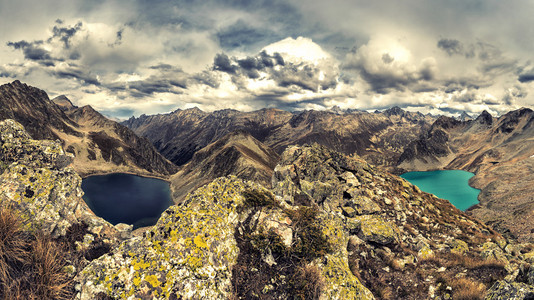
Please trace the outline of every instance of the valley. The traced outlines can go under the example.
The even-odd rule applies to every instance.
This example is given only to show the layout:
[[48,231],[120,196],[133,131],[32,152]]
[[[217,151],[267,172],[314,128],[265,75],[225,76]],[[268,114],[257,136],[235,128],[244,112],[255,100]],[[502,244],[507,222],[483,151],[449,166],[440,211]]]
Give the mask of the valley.
[[[209,113],[198,109],[178,110],[171,113],[129,119],[122,123],[152,142],[157,149],[170,160],[179,165],[188,163],[197,151],[227,134],[236,130],[246,131],[259,142],[280,155],[287,146],[317,143],[346,154],[358,156],[395,174],[400,174],[411,171],[442,170],[464,170],[477,174],[469,181],[472,186],[482,191],[479,197],[480,204],[471,209],[470,213],[494,226],[500,231],[520,240],[534,241],[533,211],[533,180],[530,156],[534,155],[534,112],[529,109],[520,109],[496,118],[485,112],[473,119],[465,115],[459,119],[443,116],[433,116],[410,112],[395,107],[381,112],[343,111],[318,111],[290,112],[274,109],[266,109],[250,112],[226,110]],[[217,177],[212,175],[206,175],[206,179]]]
[[[167,114],[132,118],[120,124],[108,119],[89,106],[77,108],[65,96],[50,100],[45,92],[18,82],[0,86],[0,100],[11,110],[2,110],[0,149],[0,198],[4,204],[14,207],[28,228],[42,228],[58,239],[77,239],[78,257],[72,279],[79,284],[70,287],[69,293],[77,293],[83,299],[106,297],[123,298],[127,295],[160,299],[191,298],[191,291],[219,299],[234,296],[249,298],[261,293],[273,298],[286,298],[298,295],[314,298],[398,299],[449,298],[461,297],[468,290],[479,295],[508,296],[534,292],[529,275],[534,268],[529,266],[534,256],[532,215],[534,156],[533,134],[534,112],[528,109],[515,110],[496,118],[484,112],[475,119],[459,119],[408,112],[396,107],[379,112],[345,111],[340,110],[291,112],[273,109],[245,112],[226,110],[209,113],[196,109],[180,110]],[[111,224],[93,213],[82,198],[82,177],[106,173],[125,173],[164,179],[169,182],[172,198],[159,211],[165,210],[153,226],[137,229],[127,224]],[[461,169],[475,173],[468,183],[480,190],[479,203],[464,213],[446,201],[424,192],[396,175],[409,171]],[[118,197],[114,203],[119,212],[134,211],[142,206],[119,202]],[[30,100],[37,109],[21,109]],[[71,237],[73,230],[83,230],[83,236]],[[104,194],[103,203],[113,196]]]

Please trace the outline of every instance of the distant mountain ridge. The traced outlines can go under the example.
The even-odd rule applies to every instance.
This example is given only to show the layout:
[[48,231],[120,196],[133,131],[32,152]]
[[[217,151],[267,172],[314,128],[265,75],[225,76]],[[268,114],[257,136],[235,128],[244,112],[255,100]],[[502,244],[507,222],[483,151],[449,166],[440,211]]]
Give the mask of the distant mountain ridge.
[[316,142],[346,154],[355,153],[374,164],[393,166],[407,144],[418,137],[422,129],[426,129],[434,121],[435,117],[405,111],[399,108],[394,108],[381,113],[371,113],[360,111],[346,111],[342,114],[337,111],[306,111],[293,113],[277,109],[265,109],[249,112],[242,112],[234,110],[224,110],[208,113],[196,108],[182,110],[177,110],[171,113],[148,116],[142,115],[138,118],[133,117],[122,123],[140,135],[148,138],[163,155],[176,164],[183,165],[190,160],[195,152],[225,135],[236,130],[245,130],[258,140],[280,154],[290,144],[307,144]]
[[279,160],[279,155],[267,146],[261,143],[246,131],[239,130],[230,133],[196,152],[191,160],[186,164],[182,166],[178,172],[171,177],[171,186],[174,201],[179,202],[190,192],[201,186],[210,182],[219,177],[223,177],[229,175],[234,175],[241,179],[254,181],[259,183],[266,187],[270,187],[271,183],[271,179],[276,165]]
[[167,176],[176,172],[177,167],[160,155],[148,140],[139,137],[132,131],[116,122],[109,120],[89,106],[78,108],[65,96],[56,97],[53,102],[45,92],[37,88],[29,86],[17,81],[0,86],[0,119],[13,119],[22,124],[33,139],[60,139],[65,150],[75,156],[73,167],[79,174],[84,175],[112,172],[126,172],[156,176]]
[[534,240],[534,173],[534,161],[531,157],[534,153],[534,110],[522,108],[507,113],[497,118],[484,111],[474,120],[463,121],[443,116],[438,119],[420,138],[410,143],[399,159],[399,168],[409,171],[418,171],[440,169],[461,169],[477,174],[471,181],[471,185],[482,190],[479,197],[480,203],[470,211],[480,219],[493,225],[502,232],[506,231],[521,239]]

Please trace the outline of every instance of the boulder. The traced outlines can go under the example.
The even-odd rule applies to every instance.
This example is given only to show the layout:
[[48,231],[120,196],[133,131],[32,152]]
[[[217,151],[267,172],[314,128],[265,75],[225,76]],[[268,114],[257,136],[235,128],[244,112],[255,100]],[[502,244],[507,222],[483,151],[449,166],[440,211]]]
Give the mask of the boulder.
[[243,191],[250,188],[264,189],[257,185],[233,178],[220,178],[188,195],[181,205],[172,206],[165,211],[154,227],[146,232],[144,236],[126,241],[111,253],[103,256],[89,264],[81,273],[78,278],[81,284],[80,299],[93,299],[101,292],[113,297],[123,299],[129,297],[155,299],[228,299],[232,293],[231,283],[232,267],[236,262],[239,250],[234,236],[240,221],[238,210],[244,203]]
[[119,235],[117,230],[108,222],[94,215],[82,198],[81,177],[66,165],[73,160],[71,156],[63,151],[60,142],[43,140],[45,141],[32,140],[19,123],[11,120],[0,121],[0,161],[4,163],[0,177],[0,205],[11,208],[19,212],[26,229],[34,231],[39,230],[54,237],[64,236],[71,225],[79,223],[84,223],[89,226],[88,231],[97,235],[112,238]]
[[397,227],[394,223],[383,220],[383,218],[377,215],[366,215],[360,216],[354,218],[355,220],[360,221],[360,230],[358,236],[363,240],[369,242],[373,242],[384,245],[387,245],[398,241],[398,233],[399,231]]
[[512,282],[508,282],[501,280],[495,283],[488,291],[485,298],[487,300],[519,300],[534,299],[534,286],[528,285],[524,283]]

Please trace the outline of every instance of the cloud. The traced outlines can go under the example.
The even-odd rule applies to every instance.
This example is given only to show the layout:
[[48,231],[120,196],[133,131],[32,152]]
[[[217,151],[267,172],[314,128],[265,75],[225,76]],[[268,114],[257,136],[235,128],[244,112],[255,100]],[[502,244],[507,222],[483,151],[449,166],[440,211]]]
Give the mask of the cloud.
[[245,51],[258,46],[259,45],[263,46],[266,43],[274,42],[277,38],[277,34],[266,28],[257,28],[252,26],[244,21],[240,19],[234,23],[217,31],[216,36],[220,44],[223,49],[232,51],[238,49],[245,50]]
[[461,42],[457,40],[453,39],[447,39],[443,38],[438,41],[437,46],[439,48],[445,51],[449,56],[461,54],[464,54],[463,46]]
[[52,59],[50,52],[43,48],[43,41],[36,41],[30,42],[23,40],[16,42],[7,42],[7,46],[13,47],[13,48],[18,50],[22,50],[25,58],[31,60],[35,61],[50,60]]
[[369,85],[372,92],[382,94],[386,94],[395,91],[403,91],[407,89],[415,88],[424,81],[428,81],[433,80],[437,72],[436,60],[432,57],[428,57],[418,61],[415,60],[410,50],[397,41],[390,38],[383,37],[379,37],[371,40],[367,44],[348,54],[345,60],[344,69],[349,71],[353,71],[360,75],[363,80]]
[[530,61],[534,48],[534,39],[529,12],[534,8],[534,3],[523,1],[459,1],[425,2],[409,0],[403,2],[354,0],[350,2],[335,0],[328,2],[316,0],[302,1],[270,0],[248,1],[220,0],[193,1],[187,0],[161,0],[61,1],[46,3],[34,0],[4,2],[0,14],[0,84],[16,78],[44,89],[52,94],[69,93],[76,104],[92,104],[98,109],[117,114],[163,112],[177,108],[197,106],[207,110],[233,108],[250,110],[265,107],[277,107],[291,109],[322,109],[337,105],[343,108],[374,109],[396,105],[430,112],[465,110],[475,114],[484,109],[497,113],[520,106],[531,106],[534,74]]
[[233,65],[231,61],[227,55],[223,53],[219,54],[217,54],[214,60],[214,70],[220,71],[232,74],[236,73],[237,66]]
[[57,38],[62,42],[63,42],[66,49],[70,48],[70,39],[81,29],[83,25],[82,22],[79,22],[73,26],[62,27],[63,21],[58,19],[56,22],[57,26],[56,24],[52,29],[53,35],[50,39],[49,37],[48,43],[52,41],[52,39]]

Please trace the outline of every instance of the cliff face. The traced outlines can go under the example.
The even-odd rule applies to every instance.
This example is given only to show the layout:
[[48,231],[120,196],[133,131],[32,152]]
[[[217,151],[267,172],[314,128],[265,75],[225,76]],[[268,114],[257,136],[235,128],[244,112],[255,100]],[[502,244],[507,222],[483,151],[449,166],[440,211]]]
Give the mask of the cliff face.
[[534,212],[533,198],[534,190],[534,177],[531,172],[534,162],[531,158],[534,154],[534,112],[529,109],[520,109],[508,113],[498,118],[494,118],[485,111],[473,121],[462,122],[450,118],[440,117],[427,132],[423,133],[420,138],[409,145],[399,159],[399,167],[405,170],[450,169],[462,169],[477,174],[471,181],[471,185],[482,190],[479,197],[480,203],[471,210],[472,214],[495,227],[501,232],[506,232],[522,240],[534,241]]
[[195,152],[225,135],[236,130],[243,130],[248,132],[256,139],[280,153],[289,145],[295,144],[318,143],[347,154],[355,153],[376,164],[393,166],[406,145],[419,136],[421,129],[428,127],[434,118],[415,113],[406,112],[398,108],[381,113],[353,112],[339,113],[335,111],[306,111],[293,114],[285,111],[274,109],[264,109],[252,112],[241,112],[233,110],[225,110],[207,113],[195,108],[186,110],[178,110],[169,114],[133,118],[123,123],[140,135],[148,138],[165,157],[179,165],[183,164],[190,160]]
[[148,140],[140,138],[127,128],[113,121],[109,120],[88,106],[77,108],[64,96],[56,98],[55,102],[50,100],[45,92],[36,88],[15,81],[12,83],[0,86],[0,120],[9,118],[21,123],[33,139],[59,139],[66,151],[74,155],[73,167],[81,176],[105,172],[131,172],[149,175],[166,176],[177,172],[177,167],[161,156]]

